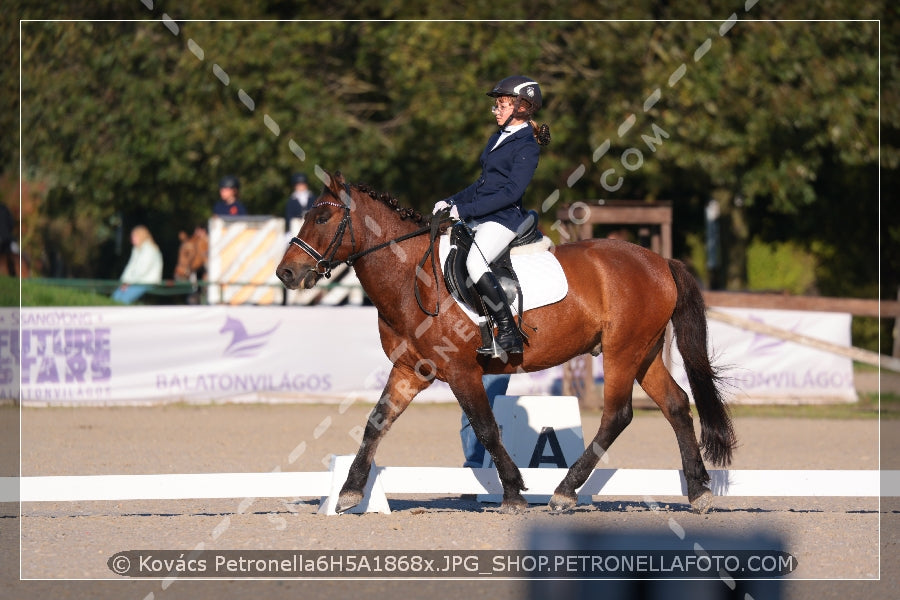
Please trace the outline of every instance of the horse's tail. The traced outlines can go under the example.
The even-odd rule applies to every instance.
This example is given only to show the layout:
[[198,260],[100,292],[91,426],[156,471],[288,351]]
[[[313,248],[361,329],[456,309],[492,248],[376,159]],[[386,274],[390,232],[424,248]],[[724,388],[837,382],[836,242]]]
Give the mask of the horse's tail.
[[720,376],[710,362],[707,345],[707,323],[705,305],[699,286],[682,262],[669,259],[669,267],[675,281],[678,294],[672,319],[677,345],[682,358],[701,424],[701,442],[706,458],[716,465],[727,466],[731,461],[736,442],[736,438],[728,408],[722,396]]

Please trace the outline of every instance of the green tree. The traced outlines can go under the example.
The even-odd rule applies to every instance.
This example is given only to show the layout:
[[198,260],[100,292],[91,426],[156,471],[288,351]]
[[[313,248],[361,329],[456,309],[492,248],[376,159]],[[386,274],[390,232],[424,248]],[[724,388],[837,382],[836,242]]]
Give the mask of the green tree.
[[[726,36],[719,33],[716,24],[668,24],[659,35],[657,58],[646,66],[644,78],[651,90],[654,82],[664,92],[657,104],[643,114],[645,131],[654,123],[667,133],[655,154],[660,164],[636,174],[631,189],[668,190],[673,180],[695,179],[694,185],[681,191],[693,192],[701,202],[714,197],[722,208],[727,237],[728,267],[727,288],[742,289],[746,286],[745,254],[752,235],[775,241],[798,239],[818,252],[838,246],[855,262],[864,261],[874,267],[875,246],[862,240],[875,239],[878,203],[877,186],[878,134],[877,23],[736,23]],[[843,195],[852,183],[858,202],[850,205],[855,215],[854,241],[861,241],[857,247],[847,247],[848,236],[842,225],[846,223],[848,203]],[[849,293],[853,286],[876,278],[873,270],[857,270],[842,293]],[[668,85],[680,65],[686,65],[685,74],[672,85]],[[612,152],[608,160],[622,162],[622,155]]]
[[[26,22],[21,25],[23,166],[25,177],[47,189],[26,231],[26,246],[37,255],[46,246],[63,255],[70,275],[117,276],[127,254],[116,243],[121,230],[139,221],[149,224],[172,259],[177,231],[206,219],[216,195],[215,182],[226,172],[242,178],[244,198],[254,213],[281,215],[290,173],[320,165],[389,192],[422,210],[471,181],[478,173],[477,155],[492,129],[485,92],[499,78],[515,72],[535,76],[544,88],[545,106],[538,118],[551,124],[553,141],[545,150],[527,201],[534,209],[556,193],[560,203],[593,198],[664,198],[674,201],[677,227],[676,254],[687,254],[686,237],[702,234],[704,204],[712,197],[720,198],[728,224],[730,288],[745,285],[743,249],[752,241],[793,241],[818,256],[817,286],[825,294],[871,296],[877,283],[878,168],[884,182],[897,180],[897,109],[896,20],[881,25],[882,163],[878,165],[878,22],[776,22],[794,18],[875,18],[881,10],[824,2],[811,13],[805,5],[711,1],[691,5],[614,1],[598,5],[500,1],[481,9],[432,4],[364,1],[346,9],[332,4],[273,1],[254,7],[231,0],[219,3],[100,3],[88,17],[149,19],[143,22]],[[527,21],[404,22],[338,21],[245,22],[247,18],[531,18]],[[896,290],[898,232],[883,225],[884,283]],[[16,173],[18,140],[4,136],[0,148],[5,173]],[[19,12],[30,18],[61,16],[28,1]],[[18,99],[4,97],[3,119],[19,113]],[[14,88],[15,69],[1,74],[4,89]],[[8,63],[18,66],[17,48],[7,45]],[[663,21],[584,21],[612,17]],[[552,224],[555,204],[544,218]],[[213,16],[230,21],[194,20]]]

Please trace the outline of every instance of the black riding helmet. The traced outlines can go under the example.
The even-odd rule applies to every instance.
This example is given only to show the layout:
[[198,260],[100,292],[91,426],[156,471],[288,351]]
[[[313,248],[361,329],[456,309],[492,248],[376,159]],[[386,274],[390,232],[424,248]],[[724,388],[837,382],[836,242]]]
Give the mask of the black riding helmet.
[[542,97],[539,84],[535,81],[527,77],[518,75],[505,78],[496,84],[492,90],[486,94],[491,97],[510,96],[524,99],[531,103],[532,107],[532,112],[536,112],[542,106]]
[[220,189],[225,188],[230,188],[239,189],[240,187],[239,179],[233,175],[225,175],[220,179],[219,186]]

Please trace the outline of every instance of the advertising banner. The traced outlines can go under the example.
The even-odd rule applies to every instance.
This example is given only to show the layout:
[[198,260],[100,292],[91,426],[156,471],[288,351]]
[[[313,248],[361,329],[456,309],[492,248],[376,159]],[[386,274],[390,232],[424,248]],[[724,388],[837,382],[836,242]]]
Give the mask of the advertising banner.
[[[376,402],[392,365],[381,349],[376,311],[373,307],[219,306],[168,306],[0,309],[0,398],[20,398],[25,405],[136,404],[163,402],[298,402],[342,401],[349,398]],[[736,402],[856,400],[851,359],[744,330],[710,320],[710,345]],[[850,315],[823,313],[729,309],[747,318],[848,346]],[[561,394],[562,367],[512,376],[508,395]],[[448,384],[437,381],[418,397],[427,401],[453,401]],[[676,350],[671,359],[676,382],[689,390]],[[594,374],[602,383],[602,355],[596,359]]]
[[[710,351],[731,394],[737,402],[808,402],[813,399],[852,402],[858,399],[855,392],[852,359],[783,339],[749,331],[709,318]],[[717,308],[717,310],[790,332],[826,341],[839,346],[850,347],[851,315],[840,313],[751,309]],[[677,382],[690,394],[680,355],[673,350],[673,371]]]
[[389,365],[379,345],[375,311],[351,308],[296,308],[244,306],[186,306],[182,307],[138,307],[23,309],[21,313],[21,396],[24,403],[129,403],[153,401],[224,401],[293,400],[303,396],[334,396],[368,388]]

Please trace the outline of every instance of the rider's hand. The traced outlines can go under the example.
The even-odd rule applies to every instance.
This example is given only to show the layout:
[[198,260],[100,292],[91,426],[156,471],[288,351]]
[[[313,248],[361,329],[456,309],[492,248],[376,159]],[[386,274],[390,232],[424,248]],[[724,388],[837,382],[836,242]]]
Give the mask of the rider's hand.
[[434,205],[433,214],[435,214],[450,207],[450,205],[446,200],[441,200]]
[[460,219],[458,211],[458,207],[454,205],[450,210],[450,216],[454,219],[458,220]]

